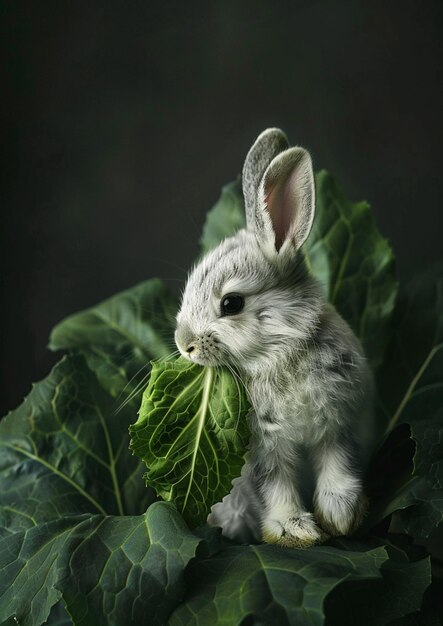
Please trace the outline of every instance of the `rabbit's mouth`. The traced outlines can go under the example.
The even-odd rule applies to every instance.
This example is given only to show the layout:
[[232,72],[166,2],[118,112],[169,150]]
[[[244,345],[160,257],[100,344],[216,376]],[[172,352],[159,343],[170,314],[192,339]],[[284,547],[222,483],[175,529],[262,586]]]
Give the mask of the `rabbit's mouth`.
[[180,349],[182,356],[193,363],[203,366],[215,366],[220,365],[220,360],[213,354],[208,353],[206,350],[198,350],[194,348],[194,349],[190,351],[183,351]]
[[215,367],[221,365],[220,361],[213,356],[209,356],[197,355],[195,357],[185,354],[181,354],[188,360],[195,364],[199,365],[203,367]]

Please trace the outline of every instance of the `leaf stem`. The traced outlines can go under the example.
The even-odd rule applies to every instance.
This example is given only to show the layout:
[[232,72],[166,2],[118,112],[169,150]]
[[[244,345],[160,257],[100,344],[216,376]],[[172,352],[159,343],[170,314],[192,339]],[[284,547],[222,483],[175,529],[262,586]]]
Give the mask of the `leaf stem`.
[[189,482],[182,509],[185,510],[191,488],[195,469],[195,462],[199,446],[206,415],[208,410],[210,393],[214,377],[214,367],[207,367],[206,372],[203,390],[201,406],[200,408],[198,424],[194,448],[191,464],[191,468]]
[[115,459],[107,425],[103,415],[98,406],[97,405],[97,410],[99,417],[103,430],[106,442],[108,452],[109,462],[109,468],[114,489],[115,496],[118,510],[120,515],[125,515],[122,502],[120,487],[116,473],[115,467],[116,459]]
[[443,348],[443,344],[439,344],[431,349],[428,355],[422,364],[414,378],[412,380],[395,413],[389,422],[386,433],[388,434],[394,427],[397,423],[404,409],[411,397],[420,379],[435,355],[442,346]]
[[344,255],[342,256],[339,269],[332,294],[330,300],[331,304],[335,304],[336,298],[341,286],[342,279],[344,274],[350,253],[354,240],[354,236],[348,219],[344,215],[340,207],[338,205],[338,210],[345,225],[347,229],[349,234]]

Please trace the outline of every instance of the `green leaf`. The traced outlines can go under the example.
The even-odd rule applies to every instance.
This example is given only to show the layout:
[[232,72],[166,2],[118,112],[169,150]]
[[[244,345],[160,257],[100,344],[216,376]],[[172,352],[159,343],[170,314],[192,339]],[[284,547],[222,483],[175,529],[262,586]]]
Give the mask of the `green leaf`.
[[153,492],[146,489],[141,479],[143,466],[129,452],[128,426],[133,412],[127,407],[116,415],[113,398],[101,388],[96,377],[87,367],[82,356],[68,356],[60,362],[46,379],[36,384],[21,406],[4,418],[0,424],[0,536],[26,529],[35,524],[69,515],[82,513],[121,514],[140,514],[153,499]]
[[388,243],[381,235],[376,226],[373,213],[366,202],[353,203],[346,199],[330,174],[324,170],[316,174],[317,209],[313,227],[304,249],[307,263],[313,273],[324,285],[328,299],[350,325],[363,344],[367,356],[374,367],[379,366],[382,361],[385,347],[389,336],[391,316],[394,308],[397,291],[393,253]]
[[242,195],[241,180],[240,178],[224,186],[221,192],[221,196],[212,209],[208,212],[200,241],[201,249],[202,253],[205,253],[216,246],[223,239],[232,235],[238,230],[245,226],[244,200]]
[[370,504],[369,511],[358,534],[363,535],[371,531],[373,527],[381,522],[397,509],[404,508],[414,503],[413,499],[410,495],[410,481],[418,479],[412,476],[413,458],[415,450],[415,444],[410,438],[410,430],[407,425],[403,424],[387,436],[373,458],[366,477],[367,491]]
[[411,436],[415,443],[413,472],[391,496],[395,503],[396,512],[393,519],[393,528],[426,538],[443,519],[443,267],[438,267],[422,275],[417,276],[405,290],[401,292],[394,319],[394,331],[385,362],[379,373],[379,386],[381,399],[387,419],[387,431],[391,431],[400,424],[408,424]]
[[[365,551],[355,551],[327,546],[317,546],[308,550],[284,549],[274,546],[262,545],[258,546],[236,546],[225,548],[213,557],[191,563],[187,571],[187,580],[189,587],[184,603],[175,610],[169,622],[171,626],[212,624],[234,626],[242,624],[285,625],[322,625],[325,619],[325,599],[340,583],[354,581],[365,584],[368,591],[387,592],[385,581],[385,568],[390,562],[386,548],[380,547]],[[379,625],[387,623],[388,615],[398,616],[404,614],[404,610],[396,600],[405,600],[416,575],[420,575],[429,582],[429,565],[426,559],[420,565],[405,563],[396,565],[404,578],[398,581],[395,594],[389,600],[395,603],[395,607],[384,613],[384,619],[371,623]],[[417,579],[417,589],[408,605],[418,609],[424,589]],[[331,620],[331,624],[355,624],[356,622]],[[332,617],[337,607],[332,607],[326,614],[326,618]],[[366,623],[364,614],[358,617]],[[342,610],[346,614],[346,603]]]
[[30,626],[42,624],[48,616],[52,606],[62,598],[76,626],[118,626],[131,623],[163,624],[182,598],[184,591],[183,571],[193,557],[202,541],[189,531],[172,505],[158,502],[152,505],[143,516],[116,516],[87,515],[61,518],[33,526],[0,541],[0,621],[14,616],[19,625]]
[[59,323],[52,331],[49,346],[53,350],[81,351],[85,356],[89,366],[96,374],[102,387],[115,397],[120,396],[122,400],[134,394],[133,407],[139,407],[142,387],[150,360],[163,357],[169,354],[173,348],[173,336],[177,306],[175,299],[159,279],[151,279],[116,295],[91,308],[73,315]]
[[[315,177],[317,204],[313,228],[304,248],[306,261],[313,274],[324,286],[326,296],[353,329],[362,342],[368,357],[374,367],[378,367],[382,361],[385,347],[389,336],[390,320],[394,307],[397,291],[397,286],[392,249],[377,229],[372,211],[366,202],[354,203],[347,200],[329,173],[321,170]],[[201,239],[202,252],[208,251],[223,239],[245,225],[244,206],[239,180],[223,188],[221,198],[208,214]]]
[[36,384],[21,406],[1,421],[0,429],[0,624],[15,615],[20,624],[41,624],[62,596],[76,625],[116,624],[127,623],[128,614],[141,623],[147,613],[161,624],[179,601],[183,590],[182,577],[184,568],[202,540],[192,535],[172,505],[151,506],[145,516],[125,515],[143,512],[153,499],[153,491],[146,488],[142,479],[142,463],[130,455],[128,427],[133,412],[127,407],[115,414],[115,400],[100,385],[96,377],[88,368],[84,356],[66,356],[44,381]]
[[50,614],[45,624],[48,626],[72,626],[73,623],[71,618],[65,609],[63,601],[61,601],[52,607]]
[[418,419],[425,419],[434,415],[443,405],[443,266],[438,266],[426,272],[418,275],[401,291],[393,320],[393,333],[384,365],[379,374],[378,381],[381,396],[386,413],[390,420],[389,431],[397,424],[403,422],[409,423]]
[[146,481],[164,500],[172,500],[192,528],[204,522],[211,506],[230,492],[232,479],[240,475],[248,439],[246,415],[249,408],[244,391],[230,373],[220,368],[200,367],[181,358],[177,360],[153,363],[150,382],[144,394],[138,421],[130,427],[131,438],[131,450],[147,464]]
[[326,616],[332,618],[330,623],[351,626],[357,623],[362,626],[381,626],[420,609],[424,592],[431,582],[430,562],[428,558],[412,563],[406,562],[398,562],[391,558],[380,567],[381,581],[371,581],[346,582],[334,591],[326,603],[325,610]]
[[402,490],[402,497],[397,508],[392,521],[392,528],[397,531],[401,530],[417,537],[428,537],[443,520],[443,410],[440,410],[433,420],[424,420],[411,426],[411,436],[416,443],[416,451],[414,457],[414,467],[413,474]]

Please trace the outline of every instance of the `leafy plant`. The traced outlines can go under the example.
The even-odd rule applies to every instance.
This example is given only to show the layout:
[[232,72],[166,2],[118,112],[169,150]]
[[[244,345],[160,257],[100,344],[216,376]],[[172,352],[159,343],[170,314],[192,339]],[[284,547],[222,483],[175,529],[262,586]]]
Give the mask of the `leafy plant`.
[[[180,373],[198,381],[188,405],[169,415],[151,385],[147,388],[139,421],[135,423],[151,360],[164,358],[171,348],[177,302],[159,280],[149,280],[59,324],[51,335],[50,348],[68,352],[44,381],[36,383],[24,403],[0,422],[0,624],[72,624],[86,626],[100,624],[250,624],[439,624],[435,605],[440,583],[437,575],[431,584],[430,556],[421,545],[434,538],[443,517],[442,497],[443,311],[441,267],[425,274],[397,293],[392,250],[377,230],[368,204],[348,202],[327,172],[320,172],[316,179],[318,204],[316,221],[305,250],[308,263],[324,285],[325,293],[361,337],[378,377],[380,441],[367,478],[372,507],[363,527],[355,537],[336,539],[304,551],[265,545],[236,545],[221,538],[218,531],[201,523],[212,499],[221,497],[240,468],[241,458],[225,451],[244,447],[245,432],[232,426],[244,408],[240,395],[229,392],[230,404],[221,412],[220,405],[232,383],[219,374],[190,369]],[[239,182],[224,187],[221,199],[208,215],[201,240],[202,253],[244,223]],[[147,458],[149,480],[169,502],[158,501],[154,490],[145,486],[142,476],[147,467],[129,452],[128,426],[132,424],[133,450],[157,428],[177,442],[169,481],[156,481],[159,459]],[[202,472],[196,458],[213,466],[221,461],[219,472],[208,474],[202,497],[196,496],[191,473]],[[175,396],[178,364],[164,360],[154,366],[153,376],[170,382]],[[186,477],[192,511],[188,515],[176,487],[181,476]],[[205,429],[221,413],[225,420],[215,442]],[[201,401],[202,386],[215,391],[211,403]],[[155,406],[156,422],[145,422],[144,412]],[[189,425],[184,436],[180,429],[184,419]],[[226,449],[222,437],[232,437]]]
[[146,463],[148,469],[145,475],[146,483],[156,489],[157,494],[167,501],[173,501],[191,527],[204,523],[211,506],[222,499],[230,491],[232,480],[240,475],[248,440],[248,430],[246,417],[249,407],[244,390],[226,370],[212,367],[202,368],[181,358],[175,361],[154,362],[148,387],[144,393],[138,421],[130,427],[132,451]]

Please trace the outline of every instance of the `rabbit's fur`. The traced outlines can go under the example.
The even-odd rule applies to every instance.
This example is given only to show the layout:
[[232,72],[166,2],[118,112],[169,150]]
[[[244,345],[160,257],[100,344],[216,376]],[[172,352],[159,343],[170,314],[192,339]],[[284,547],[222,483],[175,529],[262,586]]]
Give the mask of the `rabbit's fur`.
[[[213,507],[207,522],[223,529],[223,535],[240,541],[260,540],[285,546],[306,547],[331,535],[346,535],[359,524],[366,508],[361,478],[370,447],[372,427],[372,378],[360,344],[347,324],[324,298],[317,282],[308,272],[300,249],[309,234],[315,210],[313,169],[309,153],[300,147],[289,148],[284,134],[279,129],[268,129],[258,137],[246,158],[243,175],[247,227],[222,242],[202,259],[189,276],[177,318],[176,343],[183,356],[201,365],[226,365],[235,371],[244,383],[253,408],[250,418],[251,440],[248,455],[241,477],[234,481],[231,493]],[[244,308],[236,314],[222,315],[221,304],[227,294],[240,294],[244,299]]]

